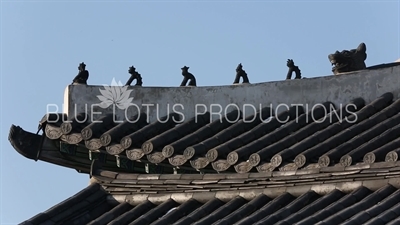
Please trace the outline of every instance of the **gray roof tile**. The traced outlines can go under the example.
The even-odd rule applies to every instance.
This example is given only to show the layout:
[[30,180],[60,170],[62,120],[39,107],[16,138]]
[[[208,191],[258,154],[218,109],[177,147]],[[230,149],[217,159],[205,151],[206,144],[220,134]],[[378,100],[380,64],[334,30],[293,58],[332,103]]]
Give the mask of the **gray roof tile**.
[[[216,120],[210,123],[209,113],[198,116],[176,126],[179,114],[172,114],[164,118],[166,122],[155,122],[148,125],[144,119],[130,125],[127,121],[114,125],[111,114],[99,119],[102,123],[88,121],[88,116],[82,112],[75,118],[67,118],[72,122],[61,122],[62,116],[49,114],[39,123],[48,139],[63,141],[72,145],[85,146],[89,149],[100,152],[100,155],[117,156],[114,160],[115,170],[124,169],[121,165],[121,160],[147,160],[154,164],[162,164],[171,168],[176,166],[189,168],[193,170],[200,169],[212,170],[220,172],[231,172],[246,173],[251,171],[288,170],[300,170],[312,165],[321,169],[337,164],[344,167],[355,166],[363,167],[366,165],[355,165],[361,163],[367,163],[397,161],[400,147],[397,134],[400,129],[400,99],[395,99],[393,93],[387,92],[367,105],[362,98],[357,98],[341,108],[333,107],[331,101],[320,104],[329,109],[324,111],[322,107],[316,107],[307,112],[302,108],[293,107],[272,117],[267,123],[262,122],[271,116],[271,108],[264,107],[253,122],[245,122],[240,111],[233,111],[220,121]],[[38,153],[32,153],[29,147],[18,140],[24,135],[29,135],[40,148],[40,137],[12,126],[9,138],[15,149],[29,158],[35,159]],[[239,115],[242,119],[235,123],[229,123],[227,117],[235,117]],[[53,163],[67,166],[65,161],[53,159]],[[60,118],[60,121],[49,121],[51,117]],[[112,159],[102,156],[111,163]],[[288,117],[290,121],[280,122]],[[141,118],[145,117],[142,112]],[[128,166],[124,161],[123,165]]]
[[[128,177],[115,174],[116,179],[110,179],[107,173],[97,166],[97,170],[92,172],[94,180],[102,183],[94,183],[74,196],[46,211],[26,221],[25,224],[58,223],[56,222],[86,224],[226,224],[337,224],[341,223],[350,224],[366,224],[383,220],[387,222],[395,221],[399,215],[393,214],[398,207],[396,200],[400,195],[399,189],[400,185],[399,178],[393,178],[392,182],[384,177],[393,174],[399,174],[398,170],[393,168],[392,173],[389,167],[384,174],[381,170],[371,169],[337,172],[331,172],[327,171],[321,174],[330,174],[322,177],[319,171],[313,170],[303,175],[298,175],[291,173],[274,172],[249,178],[251,174],[224,174],[231,179],[220,179],[210,180],[211,176],[188,176],[185,180],[181,179],[182,174],[172,174],[160,180],[164,176],[149,176],[142,180],[150,185],[131,184],[124,186],[118,186],[126,181],[130,181]],[[322,181],[333,181],[328,185],[306,182],[305,177],[313,177]],[[347,181],[346,176],[359,176],[360,181]],[[269,189],[267,182],[280,182]],[[185,181],[198,184],[181,185],[179,181]],[[168,181],[168,185],[157,185],[160,181],[164,182]],[[271,181],[278,178],[280,181]]]
[[[277,115],[267,123],[261,121],[270,117],[270,107],[263,108],[252,122],[245,122],[241,111],[233,111],[221,121],[210,122],[208,113],[178,125],[179,115],[171,113],[165,123],[156,122],[149,124],[143,119],[134,124],[126,122],[114,125],[111,114],[101,118],[103,123],[92,123],[83,112],[66,124],[63,120],[53,122],[49,119],[60,118],[60,115],[46,115],[39,124],[46,138],[25,131],[13,125],[10,130],[9,139],[14,148],[27,158],[43,160],[91,174],[92,184],[80,192],[46,211],[35,216],[21,224],[175,224],[378,224],[382,223],[399,224],[400,218],[398,201],[400,184],[400,143],[398,135],[400,128],[400,100],[395,99],[393,93],[386,93],[367,105],[360,97],[350,102],[355,105],[351,113],[343,108],[330,107],[330,101],[322,104],[335,111],[325,111],[318,107],[309,112],[292,108]],[[186,170],[198,174],[163,174]],[[227,121],[238,116],[241,120],[233,124]],[[276,118],[283,120],[289,115],[289,121],[283,123]],[[314,119],[326,119],[318,123]]]

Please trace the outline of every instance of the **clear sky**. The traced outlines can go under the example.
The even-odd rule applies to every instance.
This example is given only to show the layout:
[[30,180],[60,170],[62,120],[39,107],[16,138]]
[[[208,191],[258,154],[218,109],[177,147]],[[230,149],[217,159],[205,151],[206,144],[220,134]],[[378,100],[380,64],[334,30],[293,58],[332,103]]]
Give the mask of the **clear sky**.
[[185,64],[196,77],[198,86],[229,85],[234,81],[236,65],[242,63],[251,83],[284,80],[287,72],[286,60],[290,58],[300,67],[303,77],[331,76],[331,66],[327,56],[337,50],[356,48],[362,42],[366,43],[368,57],[366,61],[367,66],[391,62],[400,58],[400,1],[204,1],[58,1],[24,1],[10,0],[1,2],[1,101],[0,112],[1,208],[0,212],[1,224],[17,224],[45,210],[71,196],[88,185],[89,177],[74,170],[43,162],[26,159],[14,150],[7,139],[11,124],[19,125],[26,130],[36,133],[39,120],[45,115],[47,104],[56,104],[62,107],[64,90],[76,74],[79,63],[84,61],[90,73],[89,83],[94,85],[109,84],[113,78],[124,83],[129,78],[128,69],[133,64],[142,75],[144,86],[178,86],[182,80],[181,69]]

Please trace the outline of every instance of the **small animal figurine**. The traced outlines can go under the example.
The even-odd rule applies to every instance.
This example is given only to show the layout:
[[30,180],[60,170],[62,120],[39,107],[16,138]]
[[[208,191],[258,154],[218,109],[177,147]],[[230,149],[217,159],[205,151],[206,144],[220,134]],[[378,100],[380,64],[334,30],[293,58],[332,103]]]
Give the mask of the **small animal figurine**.
[[357,48],[358,49],[344,50],[340,52],[338,51],[332,54],[328,54],[328,58],[333,67],[332,68],[332,72],[336,75],[343,73],[356,71],[366,69],[366,66],[365,61],[367,58],[366,48],[366,44],[361,42]]
[[298,66],[295,66],[294,61],[292,59],[288,59],[287,61],[288,71],[286,79],[289,80],[291,79],[293,71],[294,73],[295,71],[295,79],[301,79],[301,72]]
[[82,63],[79,64],[78,68],[79,72],[78,74],[73,80],[72,84],[83,84],[87,85],[87,81],[89,77],[89,73],[85,68],[86,66],[83,61]]
[[181,67],[182,73],[182,74],[184,78],[180,86],[186,86],[186,85],[189,80],[189,82],[187,86],[196,86],[196,80],[194,76],[194,75],[189,72],[188,71],[189,67],[185,66],[182,69]]
[[135,67],[134,66],[130,66],[132,67],[129,67],[128,73],[132,75],[130,77],[129,79],[125,85],[128,86],[130,86],[133,80],[136,79],[136,85],[134,86],[142,86],[142,79],[141,75],[137,72]]
[[243,80],[242,84],[243,83],[249,83],[249,80],[247,74],[243,69],[243,67],[241,63],[237,66],[236,71],[236,76],[234,81],[233,84],[235,84],[239,83],[241,76]]

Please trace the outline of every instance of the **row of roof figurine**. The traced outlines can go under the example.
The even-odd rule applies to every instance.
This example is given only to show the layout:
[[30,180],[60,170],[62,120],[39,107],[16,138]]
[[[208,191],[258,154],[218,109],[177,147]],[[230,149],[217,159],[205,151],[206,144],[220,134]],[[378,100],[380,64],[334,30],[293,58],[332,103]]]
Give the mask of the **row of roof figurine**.
[[[341,52],[337,51],[333,54],[329,54],[328,58],[332,65],[333,66],[332,71],[335,74],[365,69],[366,67],[365,62],[364,62],[367,57],[366,50],[366,45],[362,43],[356,48],[358,49],[344,50]],[[78,67],[79,73],[73,80],[73,84],[86,84],[89,77],[89,73],[86,69],[86,66],[83,61]],[[185,66],[181,68],[183,77],[184,77],[182,81],[180,86],[196,86],[196,79],[194,75],[188,71],[189,67]],[[291,79],[293,72],[295,72],[295,79],[301,79],[301,72],[298,66],[295,66],[293,59],[288,59],[287,62],[288,71],[286,79]],[[132,82],[136,79],[136,86],[142,86],[143,83],[141,75],[137,72],[135,67],[131,66],[128,71],[131,75],[125,85],[130,86]],[[249,83],[249,79],[247,73],[243,69],[241,62],[236,69],[236,76],[234,80],[233,84],[238,84],[242,77],[242,83]]]
[[[83,61],[78,67],[79,73],[74,79],[72,84],[86,84],[89,77],[89,73],[86,69],[86,65]],[[188,71],[189,67],[185,66],[181,68],[183,77],[184,77],[182,81],[180,86],[196,86],[196,79],[194,75]],[[130,86],[132,82],[136,79],[136,86],[142,86],[143,82],[142,79],[141,74],[137,72],[135,66],[130,66],[128,72],[131,75],[125,85]],[[248,75],[243,69],[241,62],[236,69],[236,76],[233,84],[238,84],[242,77],[242,83],[249,83]],[[288,59],[287,64],[289,68],[288,74],[286,79],[291,79],[292,74],[294,71],[296,75],[295,79],[301,79],[301,74],[300,70],[294,63],[292,59]]]

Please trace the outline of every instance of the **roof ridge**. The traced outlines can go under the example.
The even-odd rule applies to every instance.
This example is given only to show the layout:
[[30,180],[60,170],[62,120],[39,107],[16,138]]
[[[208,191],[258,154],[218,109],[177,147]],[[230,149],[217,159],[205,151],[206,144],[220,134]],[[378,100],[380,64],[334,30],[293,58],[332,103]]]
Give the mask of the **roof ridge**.
[[348,166],[344,166],[338,165],[320,168],[305,168],[300,170],[282,171],[271,171],[260,173],[230,173],[208,174],[152,174],[130,173],[110,171],[102,168],[101,163],[97,160],[92,160],[91,175],[114,179],[146,180],[167,180],[176,179],[183,180],[192,179],[192,178],[205,180],[212,179],[237,179],[260,178],[268,178],[298,176],[311,176],[314,174],[332,174],[337,175],[341,173],[353,173],[357,171],[361,173],[379,172],[388,171],[400,171],[400,161],[388,162],[377,162],[369,164],[364,163]]
[[274,187],[262,189],[238,190],[207,192],[176,193],[178,192],[170,193],[137,193],[133,192],[129,193],[113,194],[108,195],[107,198],[110,201],[127,202],[132,205],[137,205],[147,201],[149,201],[156,205],[158,205],[170,199],[174,200],[176,202],[181,204],[191,199],[193,199],[201,203],[205,203],[214,199],[218,199],[224,202],[230,201],[235,197],[239,196],[249,201],[261,194],[263,194],[271,198],[275,198],[283,194],[288,193],[295,197],[298,197],[310,191],[313,191],[320,195],[325,195],[330,193],[335,190],[338,190],[344,193],[350,193],[361,187],[365,187],[372,191],[375,191],[388,185],[392,186],[396,188],[400,188],[400,185],[397,178],[387,178],[389,179],[377,180],[351,181],[336,183],[317,185],[292,186],[288,187]]
[[133,204],[139,203],[148,200],[156,204],[171,198],[176,201],[186,201],[192,197],[201,202],[209,200],[213,198],[217,198],[221,200],[229,200],[238,195],[248,199],[254,198],[257,194],[263,193],[270,197],[275,197],[285,192],[298,196],[312,190],[319,194],[326,194],[335,189],[345,192],[350,192],[362,186],[372,190],[376,190],[388,184],[390,184],[396,187],[400,187],[399,179],[400,175],[400,163],[378,163],[367,165],[353,166],[349,168],[341,167],[322,168],[325,170],[316,169],[293,171],[277,171],[266,173],[255,173],[239,174],[235,173],[227,174],[140,174],[118,173],[99,169],[92,171],[93,177],[110,195],[118,201],[127,201]]

